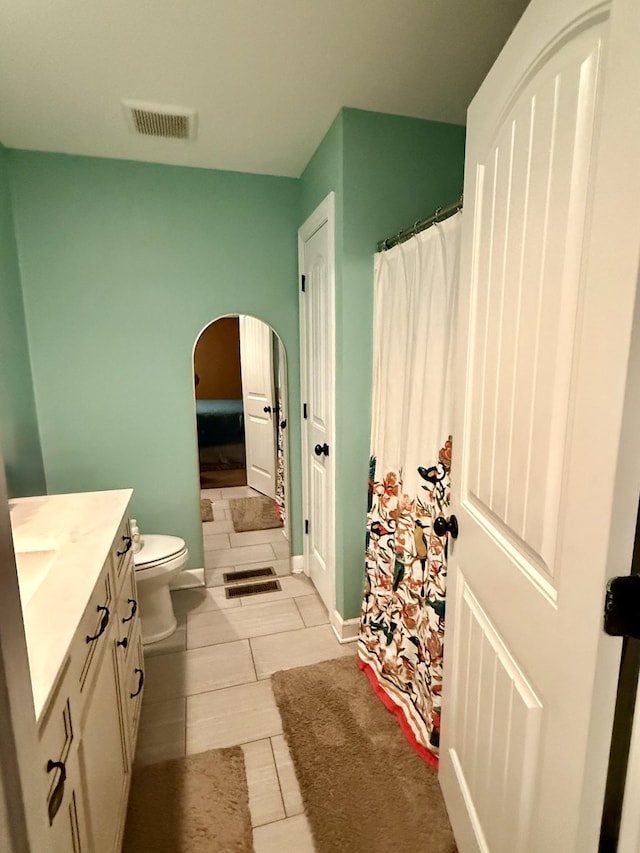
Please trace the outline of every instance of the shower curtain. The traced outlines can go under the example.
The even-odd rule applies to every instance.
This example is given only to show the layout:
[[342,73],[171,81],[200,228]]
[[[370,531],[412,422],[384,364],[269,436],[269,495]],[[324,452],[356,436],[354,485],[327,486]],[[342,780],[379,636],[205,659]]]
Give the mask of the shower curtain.
[[373,408],[364,592],[358,648],[359,660],[379,697],[396,716],[411,745],[428,761],[437,767],[440,724],[447,555],[447,535],[440,537],[432,530],[435,517],[448,515],[452,437],[453,332],[455,327],[461,217],[459,213],[399,245],[375,256],[374,311],[374,371]]

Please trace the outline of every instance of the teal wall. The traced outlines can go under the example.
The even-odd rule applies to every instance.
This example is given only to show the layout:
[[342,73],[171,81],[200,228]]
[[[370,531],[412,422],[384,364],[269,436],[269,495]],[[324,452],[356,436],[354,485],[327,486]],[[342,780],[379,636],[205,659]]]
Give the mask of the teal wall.
[[8,176],[9,152],[0,144],[0,443],[6,471],[9,497],[14,497],[45,492],[46,488],[36,414],[26,330]]
[[[373,254],[378,241],[457,198],[463,189],[464,127],[344,108],[338,115],[299,180],[22,151],[0,152],[0,189],[9,170],[20,276],[6,191],[0,212],[1,270],[9,283],[0,296],[6,303],[0,321],[11,327],[9,336],[0,325],[0,357],[8,347],[13,370],[0,386],[0,403],[10,416],[2,415],[3,446],[16,493],[45,491],[29,374],[32,369],[47,488],[52,492],[134,487],[132,511],[143,529],[179,534],[189,542],[192,567],[203,564],[192,384],[192,348],[201,329],[220,314],[249,313],[273,325],[288,354],[292,540],[293,554],[302,552],[298,336],[297,229],[330,191],[336,192],[336,534],[337,608],[344,618],[356,617],[361,604],[371,408]],[[21,277],[31,359],[29,365],[19,288]]]
[[344,108],[302,176],[302,222],[322,198],[334,189],[339,203],[336,242],[336,467],[337,473],[336,496],[337,519],[336,530],[337,608],[345,619],[356,617],[360,610],[363,583],[364,545],[371,413],[373,285],[373,257],[377,242],[457,199],[463,191],[464,127]]
[[[13,151],[9,155],[16,232],[21,258],[22,282],[44,463],[49,493],[134,487],[132,510],[142,530],[174,533],[188,541],[191,566],[203,566],[191,351],[202,328],[217,317],[229,313],[249,313],[269,323],[281,337],[288,355],[291,412],[299,412],[297,245],[298,180],[102,159]],[[297,417],[290,420],[293,553],[300,553],[300,431]]]

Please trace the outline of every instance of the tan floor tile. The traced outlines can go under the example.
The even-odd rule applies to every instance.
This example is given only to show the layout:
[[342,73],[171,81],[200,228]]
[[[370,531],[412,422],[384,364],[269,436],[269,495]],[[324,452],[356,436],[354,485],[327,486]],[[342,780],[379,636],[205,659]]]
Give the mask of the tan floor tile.
[[206,498],[210,500],[219,500],[222,498],[221,489],[219,488],[211,488],[209,489],[201,489],[201,497]]
[[218,551],[210,551],[205,553],[205,568],[218,568],[224,566],[232,565],[239,566],[254,562],[265,561],[273,561],[275,556],[271,545],[267,543],[240,547]]
[[247,545],[269,543],[275,544],[284,543],[288,549],[288,544],[284,537],[282,528],[276,528],[263,530],[247,531],[239,533],[231,533],[229,537],[231,547],[233,548]]
[[145,660],[156,655],[186,650],[186,618],[176,614],[179,623],[175,632],[170,636],[160,641],[143,646]]
[[324,604],[317,594],[313,594],[294,598],[306,627],[311,627],[328,623],[329,619],[328,613]]
[[262,496],[261,494],[251,487],[247,485],[235,486],[223,487],[221,490],[222,498],[225,499],[233,498],[256,497]]
[[[203,535],[203,543],[205,552],[221,550],[230,548],[229,534],[225,533],[213,533]],[[226,524],[228,522],[222,522]]]
[[282,725],[269,680],[246,684],[188,697],[187,702],[187,753],[201,752],[209,749],[234,745],[270,737],[282,733]]
[[355,644],[341,645],[337,640],[330,625],[322,625],[295,631],[255,638],[250,641],[258,679],[263,679],[278,671],[311,664],[330,659],[355,655]]
[[194,614],[213,610],[228,609],[240,607],[240,601],[226,598],[223,587],[200,587],[187,590],[177,591],[172,594],[175,614],[178,619],[187,617]]
[[278,577],[291,574],[290,560],[273,560],[256,562],[234,567],[234,569],[248,570],[257,568],[272,567]]
[[146,662],[145,687],[145,698],[149,703],[177,697],[193,695],[255,680],[255,676],[248,640],[240,641],[151,657]]
[[302,797],[289,750],[284,735],[271,737],[272,746],[283,800],[287,818],[304,812]]
[[[305,575],[301,574],[291,575],[287,575],[278,577],[281,587],[280,591],[241,598],[242,605],[260,603],[264,600],[273,601],[306,595],[315,593],[315,588],[312,583]],[[275,563],[271,563],[275,567]]]
[[203,537],[206,537],[215,534],[229,534],[234,533],[233,521],[228,520],[216,520],[209,522],[202,523]]
[[214,520],[221,520],[224,516],[222,515],[225,511],[229,509],[229,503],[227,499],[218,500],[212,501],[212,505]]
[[297,853],[316,853],[306,815],[298,815],[290,818],[255,828],[253,833],[254,843],[254,853],[283,853],[283,851],[289,851]]
[[290,556],[290,544],[286,541],[274,542],[272,543],[272,547],[274,551],[276,558],[281,559],[288,559]]
[[242,746],[244,754],[252,826],[257,826],[286,818],[281,794],[278,774],[276,768],[270,739],[264,739],[246,744]]
[[186,700],[182,698],[147,704],[143,702],[140,724],[136,748],[135,761],[136,765],[140,766],[183,756],[185,756]]
[[188,648],[195,648],[247,638],[279,633],[304,627],[304,623],[293,599],[243,606],[237,609],[199,613],[188,617]]

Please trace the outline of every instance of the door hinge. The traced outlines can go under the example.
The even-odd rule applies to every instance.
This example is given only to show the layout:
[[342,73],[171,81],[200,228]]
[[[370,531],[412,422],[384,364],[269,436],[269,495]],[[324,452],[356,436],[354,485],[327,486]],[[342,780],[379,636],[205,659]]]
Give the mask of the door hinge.
[[303,419],[307,419],[308,417],[308,410],[307,405],[305,402],[303,405]]
[[301,290],[302,292],[306,292],[306,277],[305,275],[301,275]]
[[305,534],[309,534],[309,521],[307,518],[305,521]]

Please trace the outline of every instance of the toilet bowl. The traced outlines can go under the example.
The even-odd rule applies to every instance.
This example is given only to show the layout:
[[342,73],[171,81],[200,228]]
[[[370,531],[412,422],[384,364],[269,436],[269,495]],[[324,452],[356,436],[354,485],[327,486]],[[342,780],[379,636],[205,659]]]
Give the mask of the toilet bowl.
[[187,564],[188,550],[183,539],[173,536],[152,534],[141,536],[141,549],[133,555],[143,644],[155,643],[168,637],[176,630],[177,625],[169,588],[171,582]]

